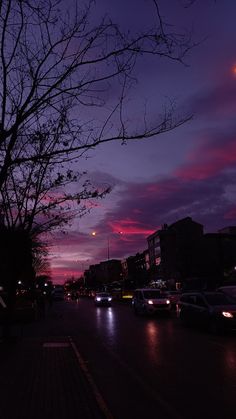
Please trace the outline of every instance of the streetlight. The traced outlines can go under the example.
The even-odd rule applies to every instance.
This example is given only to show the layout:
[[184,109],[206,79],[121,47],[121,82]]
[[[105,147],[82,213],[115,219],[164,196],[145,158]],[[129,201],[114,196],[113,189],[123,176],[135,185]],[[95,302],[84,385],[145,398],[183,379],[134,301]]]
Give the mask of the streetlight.
[[[120,235],[124,234],[123,233],[122,231],[117,231],[119,232],[114,232],[107,235],[107,259],[109,262],[110,258],[110,238],[112,234],[115,235],[115,234]],[[94,231],[90,234],[94,237],[98,234],[96,233],[98,232]]]

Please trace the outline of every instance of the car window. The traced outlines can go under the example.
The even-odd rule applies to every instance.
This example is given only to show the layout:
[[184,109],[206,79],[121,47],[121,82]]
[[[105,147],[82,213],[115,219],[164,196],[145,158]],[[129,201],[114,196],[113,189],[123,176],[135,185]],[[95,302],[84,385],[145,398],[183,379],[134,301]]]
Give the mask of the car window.
[[230,296],[235,297],[236,297],[236,287],[230,286],[228,287],[222,287],[217,290],[221,292],[222,292]]
[[182,295],[180,298],[180,302],[186,302],[186,303],[190,302],[190,296],[188,295]]
[[189,301],[187,301],[191,304],[196,304],[196,296],[195,295],[191,295],[190,297],[189,295]]
[[201,296],[196,296],[195,299],[195,304],[202,307],[206,307],[206,303],[205,302]]
[[143,291],[143,295],[145,299],[151,299],[160,298],[161,296],[161,295],[160,291],[156,290],[150,290],[146,291]]
[[210,305],[228,305],[232,304],[232,300],[229,297],[222,293],[217,293],[213,294],[206,294],[205,297],[207,301]]

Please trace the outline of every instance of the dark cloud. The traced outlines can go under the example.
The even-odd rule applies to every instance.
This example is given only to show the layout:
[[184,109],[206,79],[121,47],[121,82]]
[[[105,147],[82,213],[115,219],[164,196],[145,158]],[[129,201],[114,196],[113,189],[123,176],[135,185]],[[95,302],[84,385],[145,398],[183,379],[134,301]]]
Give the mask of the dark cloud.
[[114,233],[123,227],[123,236],[121,240],[113,240],[114,255],[120,256],[126,253],[131,254],[144,249],[147,247],[146,237],[165,223],[170,224],[183,217],[190,216],[195,220],[204,225],[205,231],[216,231],[228,224],[226,221],[230,219],[231,224],[236,222],[236,217],[235,206],[232,210],[232,203],[227,197],[226,188],[232,181],[232,172],[202,180],[185,180],[175,177],[141,185],[133,184],[127,184],[124,192],[117,208],[107,214],[100,226],[102,230],[109,230]]
[[228,80],[219,85],[215,85],[214,88],[210,88],[206,91],[199,92],[199,94],[189,100],[189,104],[188,105],[194,115],[206,118],[223,118],[227,117],[229,118],[235,115],[236,107],[236,103],[235,99],[236,95],[236,83],[235,76],[233,76]]

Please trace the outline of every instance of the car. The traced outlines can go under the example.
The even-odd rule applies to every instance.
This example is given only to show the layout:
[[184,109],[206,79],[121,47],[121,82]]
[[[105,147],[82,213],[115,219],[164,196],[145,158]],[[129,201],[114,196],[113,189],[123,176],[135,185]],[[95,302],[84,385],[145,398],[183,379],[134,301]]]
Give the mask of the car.
[[231,285],[227,286],[222,286],[217,289],[217,291],[225,293],[227,295],[236,301],[236,285]]
[[182,294],[178,291],[174,290],[167,290],[162,293],[165,296],[170,300],[171,306],[172,308],[176,308],[176,306],[178,302],[181,295]]
[[132,300],[132,305],[133,309],[136,314],[143,314],[166,313],[170,313],[171,303],[169,299],[164,295],[162,293],[159,289],[147,288],[141,288],[135,290]]
[[182,294],[177,305],[177,317],[186,325],[194,325],[203,327],[214,333],[221,332],[231,329],[236,329],[236,303],[226,295],[221,292],[212,292],[187,292]]
[[52,294],[52,299],[55,301],[63,301],[64,299],[64,288],[62,287],[56,286],[58,287],[55,287],[52,291],[51,296]]
[[111,306],[112,302],[112,298],[111,294],[110,294],[106,292],[98,292],[100,293],[96,293],[94,300],[95,305],[98,306]]

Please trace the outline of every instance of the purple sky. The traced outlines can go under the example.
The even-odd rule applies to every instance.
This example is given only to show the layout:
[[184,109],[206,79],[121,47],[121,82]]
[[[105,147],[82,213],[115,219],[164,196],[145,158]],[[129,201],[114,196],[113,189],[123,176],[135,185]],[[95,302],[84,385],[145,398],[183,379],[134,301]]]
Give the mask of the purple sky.
[[[172,132],[141,142],[133,142],[123,146],[111,143],[100,147],[90,153],[90,159],[83,161],[81,167],[89,172],[90,178],[112,186],[112,192],[83,218],[74,220],[73,224],[66,234],[56,233],[51,250],[51,263],[54,282],[60,282],[72,276],[78,277],[89,265],[106,259],[109,238],[110,258],[122,258],[144,250],[147,246],[146,237],[165,223],[169,224],[189,215],[196,221],[204,224],[204,232],[213,232],[228,225],[236,225],[236,118],[236,56],[236,31],[235,27],[236,7],[236,0],[198,0],[190,8],[183,8],[187,0],[164,0],[159,2],[161,11],[166,20],[181,28],[192,27],[195,39],[204,41],[191,52],[186,60],[186,66],[165,60],[154,61],[150,58],[138,63],[137,74],[139,81],[130,95],[130,107],[133,117],[130,123],[135,123],[138,119],[144,103],[148,102],[148,111],[151,119],[160,112],[160,105],[173,98],[179,106],[179,112],[189,111],[194,113],[193,120]],[[151,0],[99,0],[99,11],[108,13],[124,27],[134,28],[151,24],[152,15],[149,10]],[[94,238],[91,234],[92,230],[98,232]]]

